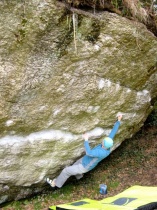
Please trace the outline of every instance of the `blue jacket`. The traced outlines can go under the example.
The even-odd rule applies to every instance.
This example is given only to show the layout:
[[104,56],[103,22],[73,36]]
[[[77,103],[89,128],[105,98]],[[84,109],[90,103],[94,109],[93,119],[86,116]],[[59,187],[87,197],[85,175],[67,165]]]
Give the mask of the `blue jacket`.
[[[97,146],[92,149],[90,148],[89,143],[88,141],[84,141],[84,145],[86,153],[86,154],[82,159],[82,163],[83,167],[89,171],[93,169],[100,161],[107,157],[110,153],[110,149],[106,149],[102,147],[102,144],[97,145]],[[112,138],[113,139],[117,132],[119,128],[120,124],[120,122],[118,121],[114,124],[113,128],[110,133],[108,137]]]

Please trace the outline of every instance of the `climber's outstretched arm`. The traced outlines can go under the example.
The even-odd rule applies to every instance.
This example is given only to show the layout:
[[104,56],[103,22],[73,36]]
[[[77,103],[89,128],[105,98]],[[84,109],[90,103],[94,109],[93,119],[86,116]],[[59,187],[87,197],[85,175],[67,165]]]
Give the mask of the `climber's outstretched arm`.
[[111,137],[109,138],[113,139],[118,131],[120,124],[120,122],[122,118],[122,114],[118,115],[118,120],[117,121],[114,125],[108,137]]

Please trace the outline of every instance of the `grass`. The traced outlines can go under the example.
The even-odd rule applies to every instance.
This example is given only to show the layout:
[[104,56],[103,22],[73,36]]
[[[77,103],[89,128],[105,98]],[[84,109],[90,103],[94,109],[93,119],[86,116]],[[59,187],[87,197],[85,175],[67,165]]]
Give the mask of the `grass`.
[[47,193],[36,196],[29,199],[18,201],[12,202],[1,208],[3,210],[47,210],[49,206],[57,205],[70,202],[75,201],[86,198],[97,200],[101,200],[105,197],[99,193],[99,185],[103,183],[107,185],[108,189],[107,188],[108,193],[106,197],[115,195],[134,185],[155,186],[157,185],[157,178],[155,174],[157,174],[157,170],[155,164],[156,160],[157,136],[157,126],[148,126],[150,127],[145,127],[137,134],[133,138],[122,143],[120,147],[116,150],[107,158],[98,165],[95,169],[88,173],[83,175],[85,176],[81,180],[77,181],[74,177],[70,178],[63,188],[53,191],[50,188]]

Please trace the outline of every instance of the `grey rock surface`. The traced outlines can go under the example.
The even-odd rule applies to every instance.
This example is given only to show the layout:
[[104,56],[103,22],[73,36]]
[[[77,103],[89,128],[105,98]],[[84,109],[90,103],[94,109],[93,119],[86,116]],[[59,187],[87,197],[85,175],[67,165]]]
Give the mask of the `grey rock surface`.
[[83,14],[71,13],[61,7],[55,1],[33,0],[25,3],[13,1],[0,1],[0,120],[0,203],[12,200],[17,200],[42,191],[45,187],[45,176],[55,177],[64,166],[70,164],[84,153],[82,133],[87,132],[91,133],[91,146],[100,142],[110,131],[116,119],[116,115],[120,112],[124,115],[121,127],[115,139],[113,150],[119,146],[124,139],[129,138],[139,130],[147,118],[152,109],[151,100],[157,96],[157,38],[143,25],[120,16],[106,12],[93,14],[87,11]]

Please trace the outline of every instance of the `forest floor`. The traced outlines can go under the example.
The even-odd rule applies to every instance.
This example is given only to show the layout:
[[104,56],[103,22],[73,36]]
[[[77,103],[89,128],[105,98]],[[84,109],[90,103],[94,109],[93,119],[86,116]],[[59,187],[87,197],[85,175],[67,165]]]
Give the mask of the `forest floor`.
[[[97,200],[101,200],[107,197],[113,196],[125,190],[130,187],[135,185],[146,186],[157,186],[157,126],[145,126],[134,136],[130,139],[124,141],[119,148],[118,148],[107,158],[98,165],[95,169],[88,173],[83,175],[85,176],[79,181],[73,177],[60,189],[53,191],[48,185],[44,194],[39,195],[32,198],[27,199],[20,201],[15,201],[8,204],[1,208],[0,209],[5,210],[47,210],[49,206],[57,205],[75,201],[86,198]],[[103,183],[106,184],[108,188],[108,191],[107,195],[101,195],[99,192],[99,185]]]

